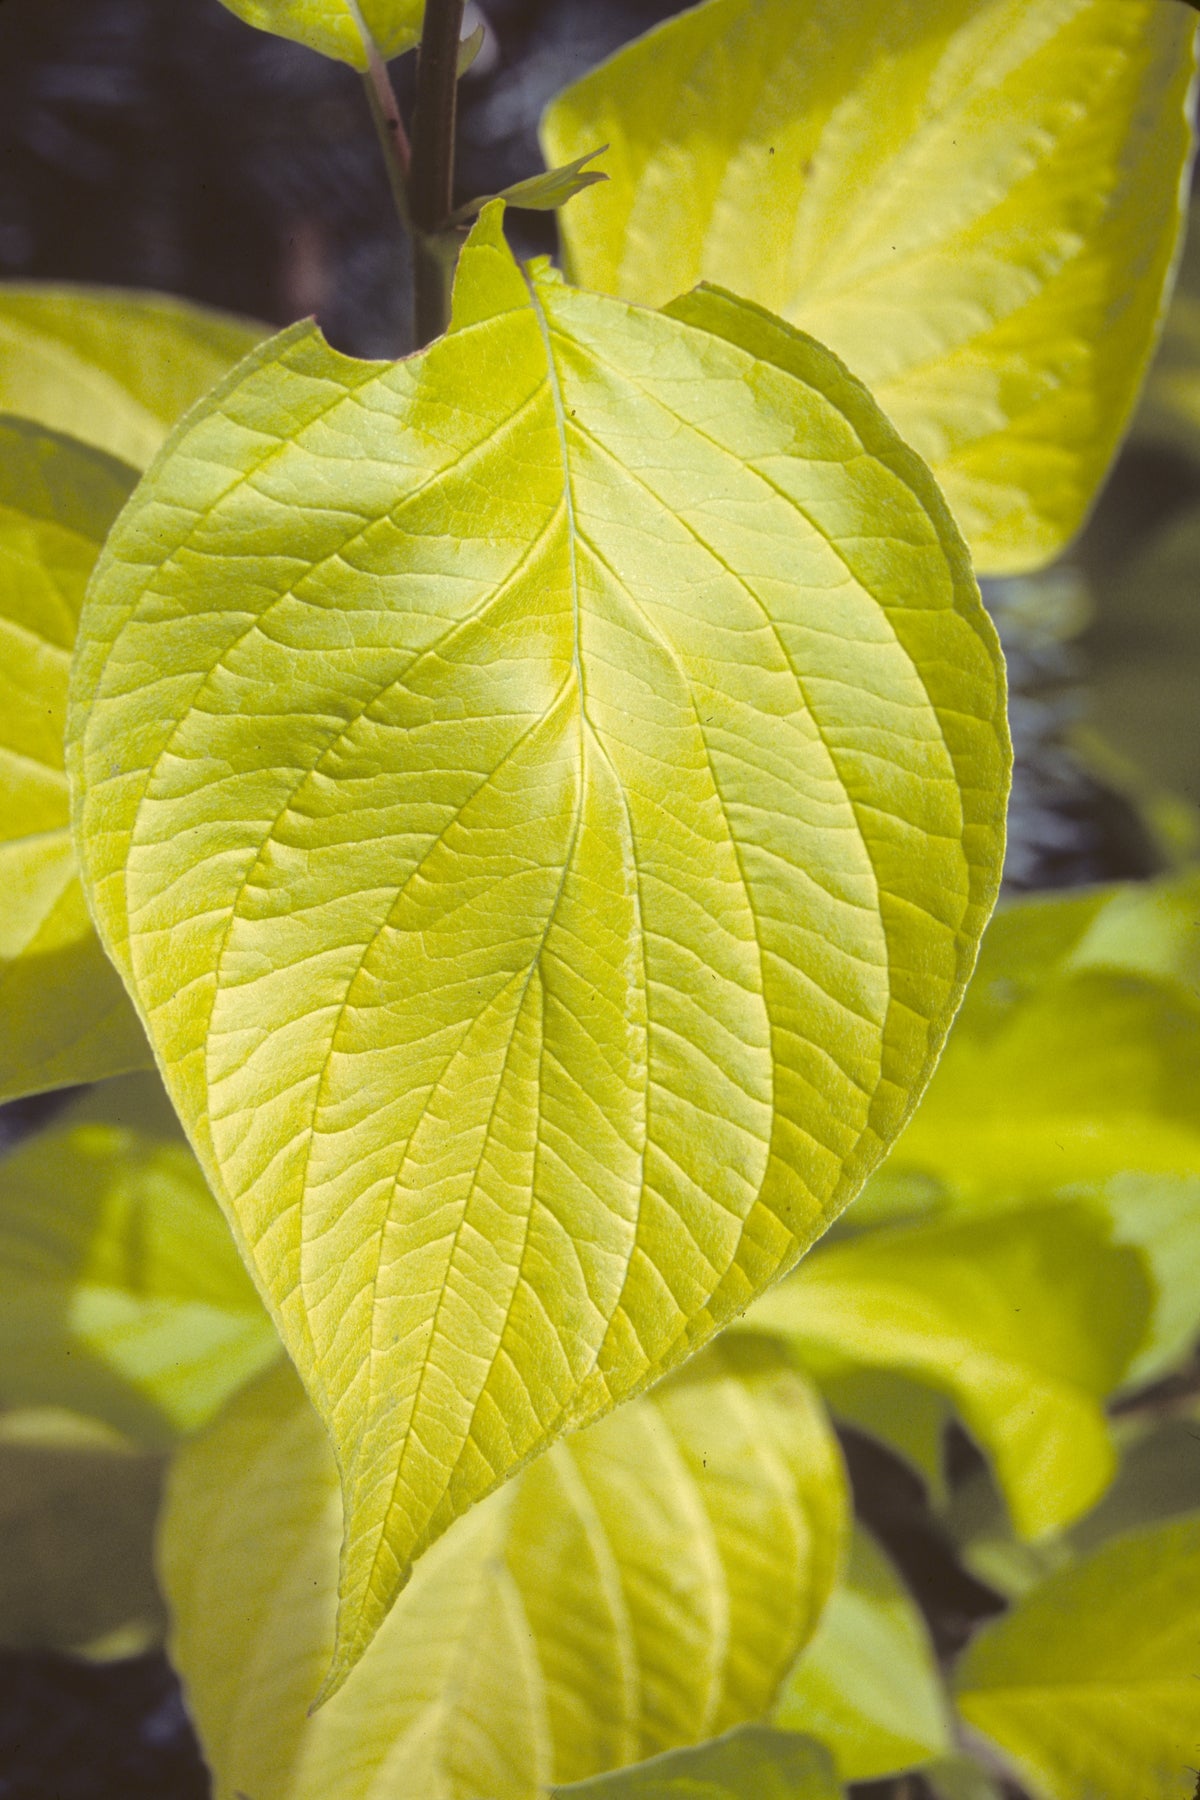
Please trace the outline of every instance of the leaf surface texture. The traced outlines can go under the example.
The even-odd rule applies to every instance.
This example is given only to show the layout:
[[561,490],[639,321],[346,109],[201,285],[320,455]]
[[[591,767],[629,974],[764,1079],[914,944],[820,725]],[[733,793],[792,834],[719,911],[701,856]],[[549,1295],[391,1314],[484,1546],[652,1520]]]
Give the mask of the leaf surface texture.
[[805,1382],[773,1352],[748,1356],[736,1347],[708,1351],[673,1380],[555,1448],[454,1526],[423,1560],[348,1684],[311,1717],[306,1711],[333,1644],[340,1514],[337,1474],[323,1430],[287,1367],[242,1393],[212,1431],[186,1448],[176,1464],[164,1529],[163,1566],[174,1622],[173,1650],[221,1797],[243,1790],[259,1800],[362,1800],[404,1793],[430,1800],[536,1800],[550,1781],[572,1782],[762,1717],[791,1658],[810,1634],[836,1575],[846,1503],[839,1453],[822,1411]]
[[1194,1515],[1156,1529],[1115,1539],[1084,1562],[1050,1576],[1022,1604],[973,1642],[960,1669],[958,1702],[964,1717],[1008,1753],[1025,1780],[1049,1800],[1075,1800],[1084,1793],[1104,1794],[1106,1800],[1189,1800],[1197,1726],[1196,1673],[1200,1640],[1200,1517]]
[[21,286],[0,284],[0,408],[88,442],[140,470],[147,465],[175,421],[266,334],[267,327],[214,310],[153,293],[86,287]]
[[562,218],[571,269],[582,284],[659,306],[703,279],[721,283],[809,330],[844,358],[936,473],[983,573],[1035,567],[1059,550],[1080,524],[1125,427],[1153,346],[1181,228],[1181,195],[1192,142],[1185,114],[1196,20],[1184,7],[1153,0],[828,0],[708,0],[628,47],[553,102],[542,127],[547,161],[559,164],[603,142],[610,181],[577,198]]
[[341,1673],[366,1644],[417,1557],[452,1520],[565,1429],[592,1419],[677,1364],[802,1253],[857,1188],[911,1110],[960,995],[997,882],[1008,755],[999,658],[954,527],[930,479],[865,393],[824,350],[753,308],[716,294],[691,303],[686,322],[569,289],[545,266],[523,274],[507,252],[494,206],[463,253],[453,330],[420,357],[394,365],[350,362],[304,325],[276,338],[188,422],[113,534],[93,587],[74,680],[73,755],[79,844],[107,946],[134,989],[177,1105],[340,1453],[348,1503]]

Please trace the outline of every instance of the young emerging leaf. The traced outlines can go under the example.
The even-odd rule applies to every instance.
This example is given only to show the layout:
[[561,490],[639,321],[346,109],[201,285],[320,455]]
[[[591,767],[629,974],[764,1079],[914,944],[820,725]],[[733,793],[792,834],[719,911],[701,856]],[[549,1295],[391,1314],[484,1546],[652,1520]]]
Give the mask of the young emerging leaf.
[[956,531],[929,475],[835,358],[764,314],[719,294],[692,301],[686,322],[569,289],[545,266],[524,275],[504,247],[498,207],[486,211],[462,257],[452,331],[421,356],[393,365],[349,361],[303,324],[266,346],[176,437],[112,536],[91,590],[76,668],[72,735],[79,843],[107,945],[134,989],[178,1106],[339,1451],[347,1507],[339,1676],[362,1651],[418,1556],[454,1518],[560,1433],[602,1413],[682,1360],[800,1255],[858,1188],[912,1108],[960,995],[997,882],[1008,758],[1000,661]]
[[805,1738],[757,1727],[744,1727],[717,1741],[667,1753],[640,1766],[550,1791],[551,1800],[841,1800],[841,1791],[825,1748]]
[[457,210],[452,219],[452,223],[465,223],[475,217],[491,199],[500,199],[510,206],[532,210],[556,210],[587,187],[608,179],[603,170],[588,169],[587,165],[603,154],[606,145],[582,155],[563,167],[550,170],[504,189],[499,195],[474,200]]
[[266,327],[206,308],[159,295],[104,289],[0,285],[0,411],[19,414],[100,448],[139,470],[145,467],[178,417],[266,335]]
[[818,1630],[785,1681],[771,1719],[777,1726],[811,1734],[830,1749],[842,1781],[869,1781],[926,1763],[950,1750],[948,1709],[928,1633],[915,1602],[883,1551],[861,1527],[855,1533],[849,1563],[822,1616]]
[[983,572],[1029,569],[1055,554],[1081,523],[1129,417],[1155,337],[1181,226],[1181,195],[1192,142],[1185,109],[1192,74],[1193,14],[1164,0],[862,0],[709,0],[630,46],[556,100],[543,123],[547,160],[556,164],[607,140],[610,182],[580,198],[562,218],[572,272],[585,285],[657,306],[706,278],[768,306],[829,344],[868,385],[903,437],[931,463]]
[[278,1343],[157,1079],[141,1076],[102,1085],[0,1162],[0,1407],[67,1409],[105,1423],[149,1446],[161,1447],[206,1423],[231,1394],[279,1355]]
[[148,1066],[150,1050],[119,976],[97,941],[80,886],[71,834],[63,747],[69,666],[85,586],[106,533],[136,481],[135,472],[102,453],[23,420],[0,417],[0,956],[0,1100]]
[[810,1635],[836,1575],[845,1521],[845,1482],[835,1441],[810,1389],[776,1352],[756,1356],[718,1346],[669,1383],[560,1445],[454,1527],[425,1558],[347,1687],[311,1718],[306,1710],[333,1643],[340,1516],[336,1472],[325,1435],[289,1369],[273,1374],[239,1397],[209,1434],[183,1451],[175,1466],[163,1536],[163,1567],[174,1620],[173,1651],[220,1795],[241,1791],[260,1800],[365,1800],[387,1794],[431,1800],[540,1800],[546,1782],[578,1780],[762,1717],[791,1658]]
[[1084,1794],[1124,1800],[1188,1800],[1197,1745],[1197,1651],[1200,1614],[1200,1516],[1113,1541],[1084,1563],[1052,1575],[1010,1614],[976,1638],[960,1668],[958,1700],[964,1718],[1005,1750],[1033,1791],[1049,1800],[1077,1800]]
[[290,39],[335,60],[346,62],[361,72],[367,70],[372,44],[386,60],[412,48],[420,39],[425,0],[221,0],[224,5],[250,25]]
[[1083,1513],[1101,1495],[1116,1467],[1102,1402],[1118,1386],[1143,1333],[1151,1302],[1151,1290],[1135,1251],[1110,1243],[1105,1222],[1088,1207],[1062,1202],[1027,1211],[872,1234],[827,1248],[810,1258],[793,1279],[758,1302],[744,1324],[781,1335],[819,1373],[863,1366],[901,1371],[952,1397],[972,1433],[991,1455],[1019,1532],[1030,1537],[1061,1527]]

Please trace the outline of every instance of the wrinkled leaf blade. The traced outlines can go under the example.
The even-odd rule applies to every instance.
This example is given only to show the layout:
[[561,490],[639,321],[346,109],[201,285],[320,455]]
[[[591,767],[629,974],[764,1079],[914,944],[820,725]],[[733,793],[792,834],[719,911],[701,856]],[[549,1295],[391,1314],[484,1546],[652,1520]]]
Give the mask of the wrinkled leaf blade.
[[916,9],[873,0],[848,8],[838,0],[708,0],[626,48],[553,102],[542,125],[547,162],[561,164],[596,142],[608,141],[610,182],[580,197],[562,217],[570,268],[582,284],[658,306],[703,280],[716,281],[779,313],[828,344],[871,389],[900,432],[932,465],[984,573],[1033,568],[1058,552],[1080,525],[1125,428],[1151,353],[1178,244],[1191,139],[1186,116],[1195,21],[1185,7],[1145,0],[931,0]]
[[69,666],[84,589],[108,530],[137,479],[133,470],[98,451],[21,419],[0,417],[0,893],[0,1100],[147,1067],[151,1052],[123,985],[96,938],[78,879],[63,750]]
[[392,58],[419,43],[425,0],[221,0],[230,10],[251,26],[288,38],[333,59],[347,63],[362,72],[367,69],[371,44],[386,58]]
[[799,1255],[854,1192],[910,1110],[959,998],[997,882],[1008,755],[1000,662],[956,533],[933,485],[858,385],[816,345],[728,297],[710,296],[702,328],[569,289],[546,267],[525,278],[504,246],[497,207],[484,214],[460,266],[454,330],[418,358],[393,365],[350,362],[301,325],[258,354],[179,435],[111,539],[91,592],[72,700],[78,840],[105,943],[133,986],[176,1102],[343,1457],[348,1528],[340,1672],[361,1652],[422,1550],[461,1512],[562,1431],[598,1415],[681,1360]]
[[260,1800],[359,1800],[382,1790],[456,1800],[536,1800],[548,1782],[581,1780],[764,1715],[794,1651],[810,1634],[836,1575],[847,1503],[837,1444],[806,1383],[778,1358],[715,1349],[655,1392],[564,1442],[460,1521],[423,1560],[351,1680],[316,1714],[306,1710],[333,1646],[340,1513],[337,1476],[324,1432],[289,1369],[275,1372],[237,1398],[220,1421],[177,1459],[163,1534],[163,1566],[175,1624],[172,1652],[221,1793],[250,1792]]
[[266,326],[171,297],[126,290],[28,285],[0,285],[0,408],[82,440],[140,470],[146,466],[177,419],[267,334]]
[[782,1335],[813,1368],[839,1374],[857,1366],[899,1370],[951,1396],[970,1431],[990,1455],[1020,1534],[1032,1538],[1072,1522],[1102,1495],[1116,1467],[1102,1400],[1118,1386],[1143,1333],[1153,1296],[1136,1252],[1110,1242],[1105,1221],[1088,1207],[1063,1203],[999,1216],[937,1223],[856,1238],[819,1251],[787,1282],[759,1300],[743,1325]]
[[0,1162],[0,1406],[65,1408],[105,1423],[146,1445],[163,1446],[206,1423],[230,1395],[279,1355],[278,1341],[236,1253],[227,1228],[155,1077],[135,1076],[99,1086]]
[[822,1616],[816,1634],[786,1678],[771,1718],[776,1726],[810,1735],[831,1751],[839,1778],[845,1781],[870,1781],[920,1765],[950,1750],[948,1711],[927,1630],[914,1602],[882,1549],[861,1527],[856,1531],[848,1564]]
[[1196,1668],[1200,1662],[1200,1518],[1195,1515],[1152,1530],[1116,1539],[1079,1564],[1053,1574],[1006,1617],[983,1632],[970,1647],[959,1671],[958,1702],[964,1718],[1002,1749],[1040,1797],[1050,1800],[1077,1800],[1081,1794],[1103,1794],[1106,1800],[1187,1800],[1192,1788],[1198,1717]]

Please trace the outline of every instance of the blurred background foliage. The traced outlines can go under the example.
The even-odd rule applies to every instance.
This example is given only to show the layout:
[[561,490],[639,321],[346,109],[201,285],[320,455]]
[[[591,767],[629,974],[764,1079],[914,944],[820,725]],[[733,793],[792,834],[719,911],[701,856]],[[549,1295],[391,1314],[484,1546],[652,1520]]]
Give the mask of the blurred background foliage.
[[[927,1099],[885,1168],[797,1278],[754,1310],[747,1328],[785,1340],[821,1390],[837,1424],[858,1518],[850,1558],[817,1634],[784,1683],[773,1724],[817,1734],[860,1800],[1013,1800],[1018,1765],[1034,1794],[1076,1800],[1068,1744],[1103,1736],[1113,1715],[1139,1716],[1097,1779],[1137,1781],[1141,1748],[1173,1732],[1200,1762],[1200,1716],[1184,1623],[1200,1606],[1200,1123],[1200,882],[1188,872],[1200,856],[1200,631],[1193,613],[1200,552],[1200,229],[1193,230],[1156,366],[1129,436],[1085,533],[1063,562],[1035,577],[986,584],[1010,664],[1016,767],[1006,885],[1011,905],[990,930],[978,977]],[[150,1545],[167,1453],[277,1354],[274,1338],[154,1082],[139,1076],[86,1096],[51,1096],[0,1110],[0,1257],[0,1796],[200,1800],[209,1783],[160,1648],[164,1622]],[[334,344],[357,355],[396,355],[410,347],[405,259],[360,87],[352,71],[243,26],[213,0],[168,8],[153,0],[0,0],[0,281],[86,282],[158,290],[277,324],[314,311]],[[537,116],[552,94],[625,40],[683,7],[674,0],[484,0],[485,48],[462,86],[460,194],[493,190],[537,171]],[[1063,1684],[1086,1640],[1103,1716],[1071,1715]],[[991,1742],[980,1763],[964,1760],[943,1677],[970,1644],[958,1674],[960,1715]],[[512,222],[522,254],[553,249],[552,221],[526,212]],[[1153,1793],[1191,1791],[1182,1757]],[[1145,1680],[1135,1707],[1121,1672],[1139,1658]],[[1121,1588],[1141,1595],[1131,1617],[1111,1614]],[[1148,1584],[1171,1560],[1173,1592],[1156,1597]],[[1029,1687],[1028,1644],[1038,1644],[1040,1686]],[[1059,1739],[1029,1727],[1030,1716],[1059,1720]]]

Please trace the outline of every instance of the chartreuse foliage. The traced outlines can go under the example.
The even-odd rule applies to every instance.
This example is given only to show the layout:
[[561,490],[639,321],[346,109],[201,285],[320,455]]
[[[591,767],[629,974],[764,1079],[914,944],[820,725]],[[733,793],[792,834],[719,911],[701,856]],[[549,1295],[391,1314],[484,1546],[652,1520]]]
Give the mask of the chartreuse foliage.
[[547,1782],[572,1782],[762,1717],[789,1662],[810,1634],[835,1576],[845,1501],[840,1459],[822,1412],[803,1380],[772,1350],[736,1344],[712,1349],[665,1385],[554,1448],[460,1522],[425,1556],[348,1685],[313,1716],[307,1708],[333,1647],[340,1512],[337,1472],[319,1421],[286,1366],[244,1391],[212,1430],[181,1452],[172,1476],[161,1558],[174,1621],[172,1648],[221,1798],[242,1791],[258,1800],[359,1800],[402,1793],[428,1800],[535,1800]]
[[667,1753],[642,1766],[551,1791],[553,1800],[743,1800],[751,1794],[755,1800],[840,1800],[841,1793],[826,1751],[798,1735],[773,1732],[762,1727],[744,1727],[712,1743]]
[[418,1557],[453,1519],[564,1430],[599,1415],[679,1362],[798,1257],[853,1194],[911,1111],[959,998],[997,882],[1008,757],[1000,663],[958,536],[935,486],[859,385],[821,347],[744,303],[710,292],[661,315],[569,289],[547,268],[517,269],[491,206],[462,254],[451,333],[398,365],[351,362],[300,325],[257,353],[183,425],[116,525],[88,594],[70,726],[79,847],[100,931],[135,995],[177,1106],[338,1451],[347,1531],[336,1681],[363,1651]]
[[0,1099],[130,1070],[148,1063],[150,1051],[119,977],[99,946],[80,889],[71,834],[63,745],[69,666],[84,589],[105,535],[137,479],[134,472],[105,454],[24,420],[0,416],[0,772],[4,793],[0,851]]
[[134,1076],[98,1087],[0,1162],[0,1407],[63,1407],[104,1423],[149,1446],[164,1446],[209,1420],[229,1395],[278,1355],[278,1342],[158,1082],[151,1076]]
[[1196,17],[1166,0],[861,0],[708,0],[628,47],[557,99],[543,122],[547,159],[555,164],[607,142],[610,180],[576,200],[562,221],[571,270],[584,285],[658,306],[706,278],[759,302],[812,333],[843,357],[938,476],[983,572],[1025,570],[1049,559],[1079,526],[1131,412],[1153,344],[1181,226],[1181,192],[1191,144],[1185,112]]
[[1186,1800],[1193,1790],[1197,1732],[1197,1669],[1200,1664],[1200,1514],[1115,1539],[1077,1565],[1053,1574],[1003,1620],[978,1636],[959,1670],[958,1702],[965,1720],[992,1739],[1012,1760],[1020,1774],[1043,1800],[1080,1800],[1094,1794],[1109,1800]]
[[1154,1280],[1155,1304],[1129,1378],[1144,1381],[1173,1366],[1200,1330],[1200,1130],[1194,1101],[1200,1079],[1200,972],[1195,925],[1200,902],[1200,881],[1191,874],[1140,887],[1024,902],[1001,911],[990,926],[970,993],[922,1106],[891,1157],[879,1192],[899,1202],[922,1187],[941,1210],[976,1215],[1068,1195],[1096,1207],[1119,1239],[1139,1247]]
[[145,467],[176,420],[265,335],[266,328],[216,311],[155,294],[90,288],[0,285],[0,411],[17,414],[82,440],[139,469]]
[[298,42],[322,54],[347,63],[361,71],[367,70],[372,47],[385,57],[393,57],[413,47],[419,41],[423,12],[423,0],[222,0],[225,5],[247,23]]
[[1069,1523],[1100,1497],[1117,1466],[1102,1403],[1119,1384],[1143,1335],[1153,1294],[1136,1252],[1110,1243],[1105,1220],[1084,1205],[1062,1202],[1024,1211],[871,1233],[814,1253],[793,1278],[757,1303],[744,1324],[782,1335],[814,1370],[838,1375],[850,1366],[900,1371],[952,1397],[964,1421],[991,1457],[1019,1531],[1030,1538]]
[[883,1551],[862,1528],[855,1533],[849,1563],[821,1619],[816,1635],[787,1677],[772,1716],[776,1725],[811,1733],[831,1749],[839,1776],[846,1781],[870,1780],[925,1763],[950,1751],[949,1711],[925,1626],[912,1599]]

